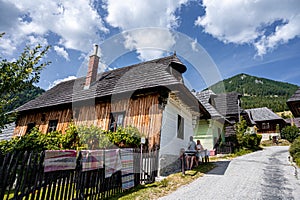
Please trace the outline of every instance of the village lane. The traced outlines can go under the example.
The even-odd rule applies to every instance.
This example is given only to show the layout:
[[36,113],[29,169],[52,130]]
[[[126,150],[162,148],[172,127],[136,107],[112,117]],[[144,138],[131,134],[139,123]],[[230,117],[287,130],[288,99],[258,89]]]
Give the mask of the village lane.
[[282,199],[295,200],[300,199],[300,178],[296,172],[300,169],[292,166],[288,159],[289,154],[287,146],[275,146],[271,147],[268,147],[261,151],[256,152],[236,158],[230,161],[217,161],[218,166],[207,174],[188,185],[182,187],[168,196],[161,198],[161,200],[187,199],[216,200],[238,199],[249,200],[255,199],[264,200]]

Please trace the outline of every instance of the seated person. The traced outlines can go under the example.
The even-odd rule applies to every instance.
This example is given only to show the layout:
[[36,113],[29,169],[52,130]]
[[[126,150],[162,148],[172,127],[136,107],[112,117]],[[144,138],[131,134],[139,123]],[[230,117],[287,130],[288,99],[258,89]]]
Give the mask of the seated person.
[[200,141],[201,140],[197,140],[196,148],[197,152],[197,157],[196,155],[197,159],[196,157],[197,163],[201,160],[202,160],[203,156],[204,157],[203,153],[204,149]]
[[190,142],[189,140],[187,151],[185,155],[186,157],[186,161],[187,169],[192,169],[194,161],[196,162],[196,166],[198,166],[198,163],[196,161],[196,151],[197,149],[195,141],[193,140],[193,136],[190,136]]

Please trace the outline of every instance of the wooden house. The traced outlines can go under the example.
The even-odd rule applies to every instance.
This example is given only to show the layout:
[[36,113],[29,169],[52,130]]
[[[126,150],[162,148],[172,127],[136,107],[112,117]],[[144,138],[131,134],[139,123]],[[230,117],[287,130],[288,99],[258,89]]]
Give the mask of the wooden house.
[[194,128],[193,119],[210,118],[209,113],[191,92],[187,88],[184,84],[182,75],[187,69],[174,53],[174,55],[129,66],[97,74],[99,60],[96,47],[93,55],[90,56],[87,75],[88,76],[60,83],[35,99],[18,108],[18,117],[16,121],[15,135],[24,135],[34,127],[38,127],[39,130],[44,133],[56,130],[60,131],[64,133],[70,123],[75,123],[77,125],[94,125],[106,130],[110,130],[114,131],[118,126],[126,126],[130,125],[138,128],[142,135],[147,138],[149,149],[160,149],[160,169],[172,162],[172,159],[177,159],[181,148],[185,148],[189,140],[189,136],[194,135]]
[[235,133],[234,125],[238,122],[239,122],[240,117],[244,117],[242,118],[246,120],[248,126],[252,126],[256,123],[254,121],[250,119],[247,112],[243,109],[241,103],[241,99],[242,95],[240,93],[234,92],[230,92],[228,93],[224,93],[213,95],[211,96],[210,103],[221,115],[225,117],[225,118],[228,122],[225,128],[225,137],[227,137]]
[[262,140],[268,140],[271,135],[271,137],[275,136],[279,136],[280,135],[280,131],[286,124],[285,120],[279,116],[267,107],[262,107],[264,108],[259,108],[247,109],[246,111],[251,119],[252,120],[256,123],[257,133],[262,135]]
[[296,118],[300,117],[300,88],[298,88],[294,94],[288,99],[287,104],[291,111],[295,118],[296,116]]

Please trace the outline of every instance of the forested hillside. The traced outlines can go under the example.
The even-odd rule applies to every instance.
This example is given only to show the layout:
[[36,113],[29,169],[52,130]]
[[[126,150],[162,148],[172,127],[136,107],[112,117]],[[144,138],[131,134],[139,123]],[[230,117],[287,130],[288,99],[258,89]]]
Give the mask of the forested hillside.
[[264,78],[261,78],[244,74],[240,74],[230,78],[226,79],[211,86],[210,89],[216,93],[231,92],[236,91],[243,95],[242,100],[242,107],[245,109],[259,107],[267,107],[272,109],[273,111],[278,112],[288,110],[286,103],[287,99],[291,97],[297,89],[298,87],[297,85],[276,81]]
[[35,98],[44,92],[46,91],[44,90],[39,87],[38,87],[31,85],[28,89],[16,94],[11,94],[11,98],[16,97],[17,97],[16,101],[15,101],[10,105],[5,107],[4,110],[7,112],[12,110],[18,107]]

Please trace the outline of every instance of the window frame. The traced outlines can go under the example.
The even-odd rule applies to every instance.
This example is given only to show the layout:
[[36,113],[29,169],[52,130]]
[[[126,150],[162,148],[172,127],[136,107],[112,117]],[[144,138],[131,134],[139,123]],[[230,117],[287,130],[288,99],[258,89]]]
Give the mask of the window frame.
[[25,133],[27,134],[31,132],[34,127],[35,129],[36,123],[35,122],[31,122],[27,124],[27,128]]
[[262,129],[265,130],[270,129],[270,125],[269,122],[263,122],[262,125]]
[[[56,131],[58,124],[58,120],[56,119],[54,120],[49,120],[47,132],[48,133]],[[55,130],[50,130],[50,129],[54,129]],[[56,126],[55,127],[55,128],[52,127]]]
[[184,118],[180,115],[178,113],[177,118],[177,138],[184,140]]
[[[118,127],[122,127],[124,126],[125,112],[125,111],[121,112],[112,112],[110,113],[109,122],[108,130],[114,132],[116,131]],[[122,116],[122,118],[118,118],[121,116]],[[114,120],[113,122],[111,121]],[[118,120],[115,120],[116,119]],[[120,120],[122,121],[119,121]]]

